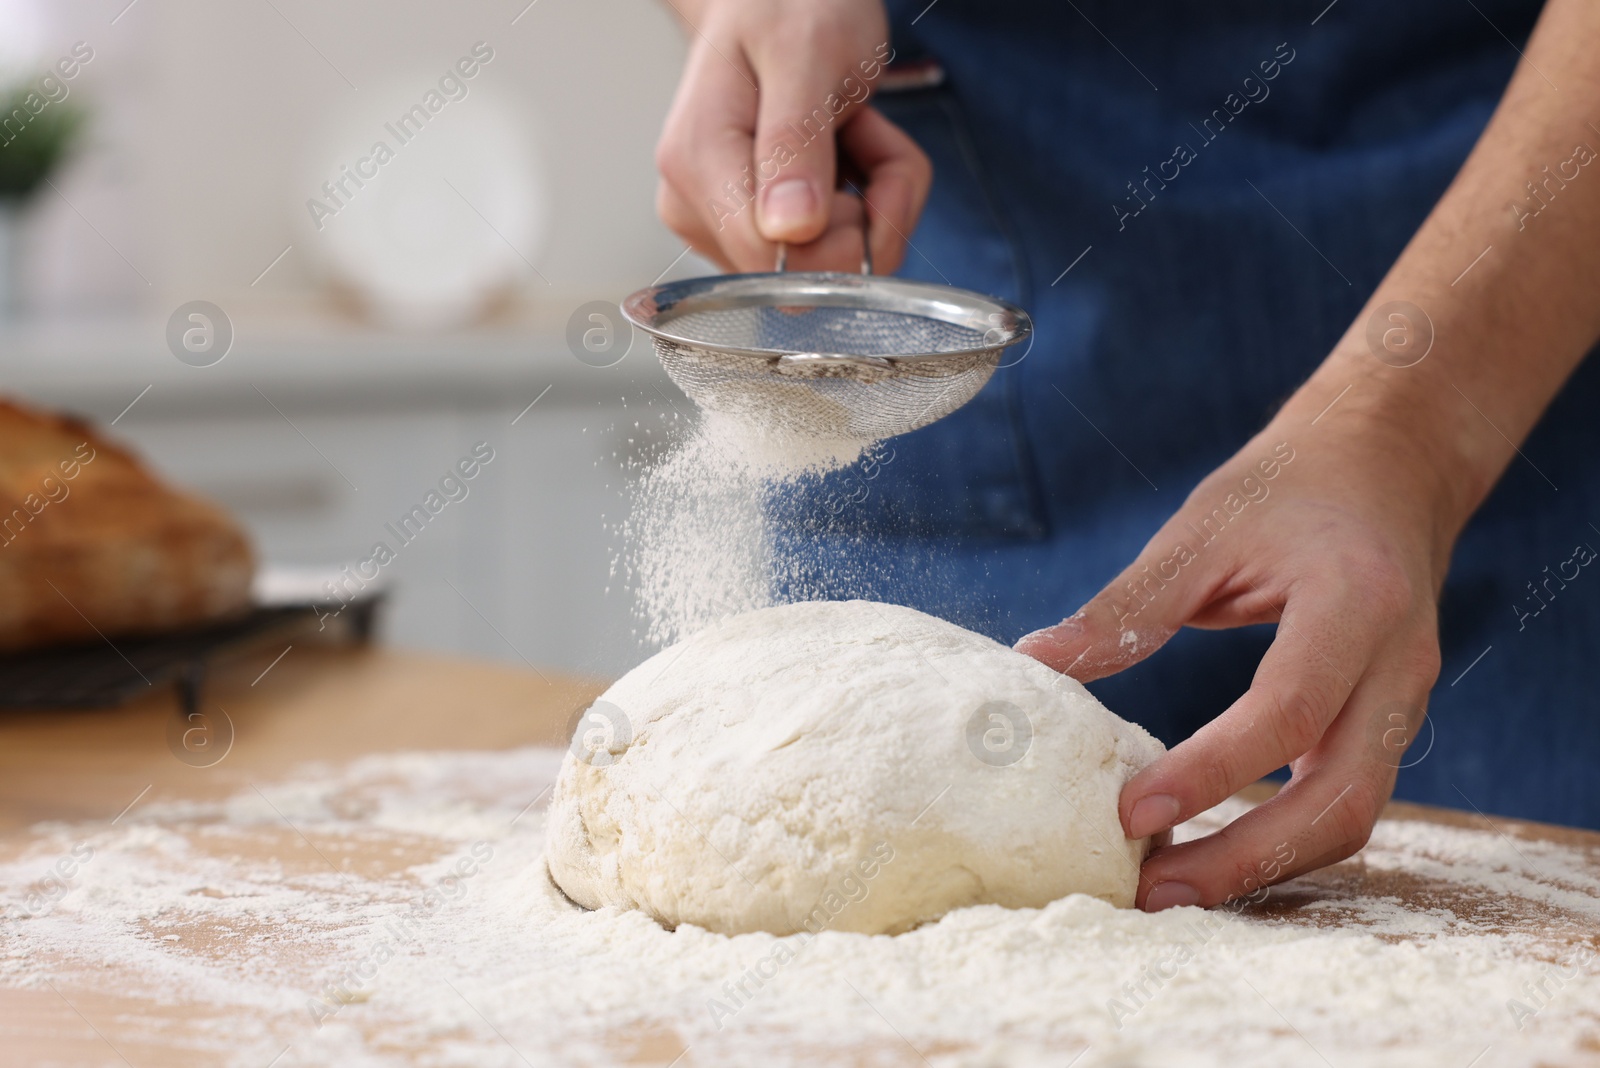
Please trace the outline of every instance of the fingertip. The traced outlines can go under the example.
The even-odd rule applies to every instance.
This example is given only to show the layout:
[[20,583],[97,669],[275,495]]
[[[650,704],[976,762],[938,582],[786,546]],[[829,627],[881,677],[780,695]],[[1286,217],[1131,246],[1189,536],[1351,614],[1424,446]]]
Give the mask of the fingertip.
[[783,241],[802,244],[817,238],[826,227],[827,220],[822,199],[819,195],[814,183],[807,179],[797,177],[784,179],[762,188],[758,204],[758,225],[763,237],[770,241]]
[[1014,644],[1012,649],[1049,663],[1047,657],[1075,645],[1081,637],[1083,630],[1081,612],[1051,626],[1040,628],[1025,635]]
[[1200,892],[1189,884],[1178,881],[1162,881],[1155,884],[1148,889],[1140,906],[1144,912],[1154,913],[1177,907],[1198,906],[1201,900]]
[[1054,637],[1053,628],[1044,628],[1025,635],[1013,644],[1013,650],[1048,664],[1060,647],[1060,642]]
[[1125,831],[1130,838],[1138,839],[1147,838],[1170,830],[1179,820],[1181,813],[1181,804],[1175,796],[1164,793],[1155,793],[1140,798],[1129,807],[1124,820]]
[[1024,636],[1012,648],[1082,683],[1091,682],[1117,672],[1148,655],[1138,644],[1104,635],[1090,626],[1082,612],[1061,623]]

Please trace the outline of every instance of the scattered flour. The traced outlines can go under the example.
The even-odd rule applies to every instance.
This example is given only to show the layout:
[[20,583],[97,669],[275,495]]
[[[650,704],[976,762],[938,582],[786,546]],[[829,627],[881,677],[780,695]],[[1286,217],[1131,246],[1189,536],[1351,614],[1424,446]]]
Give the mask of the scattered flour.
[[[1361,857],[1276,889],[1266,901],[1237,913],[1180,908],[1152,916],[1072,895],[1041,909],[967,908],[903,935],[718,935],[688,925],[670,933],[636,910],[581,911],[563,898],[546,875],[540,799],[553,781],[563,751],[376,755],[342,768],[317,768],[216,803],[146,801],[117,824],[39,825],[0,861],[0,987],[24,987],[86,1005],[91,992],[117,999],[95,1026],[120,1048],[173,1039],[175,1018],[183,1021],[184,1060],[249,1068],[381,1064],[516,1066],[629,1063],[678,1065],[836,1063],[928,1065],[1225,1066],[1315,1064],[1499,1066],[1591,1064],[1600,1059],[1600,850],[1524,839],[1513,828],[1475,829],[1384,821]],[[40,879],[74,849],[93,851],[58,888]],[[1180,838],[1214,829],[1244,807],[1234,802],[1180,830]],[[29,1021],[0,1017],[0,1048]]]

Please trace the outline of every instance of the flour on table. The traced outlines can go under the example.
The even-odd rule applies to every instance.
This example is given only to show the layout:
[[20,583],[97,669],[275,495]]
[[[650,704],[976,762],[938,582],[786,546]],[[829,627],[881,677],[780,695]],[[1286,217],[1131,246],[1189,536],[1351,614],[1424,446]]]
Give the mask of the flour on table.
[[[1239,915],[1183,907],[1151,916],[1075,895],[1040,909],[966,908],[903,935],[719,935],[687,925],[671,933],[637,910],[584,911],[567,901],[545,874],[541,808],[523,809],[553,783],[562,751],[388,754],[266,783],[219,802],[162,803],[159,788],[117,823],[44,824],[0,864],[0,985],[71,997],[96,989],[123,1007],[93,1022],[124,1051],[173,1032],[171,1022],[142,1021],[137,1002],[188,1022],[194,1061],[252,1068],[406,1063],[484,1068],[628,1063],[698,1065],[853,1063],[950,1066],[1179,1064],[1206,1067],[1300,1064],[1491,1067],[1593,1063],[1600,1038],[1600,965],[1573,952],[1600,928],[1600,854],[1498,831],[1384,821],[1360,858],[1285,885]],[[76,847],[93,855],[57,886],[43,877]],[[1197,822],[1209,831],[1243,810],[1233,803]],[[0,1048],[30,1021],[0,1018]],[[1405,908],[1385,887],[1391,882],[1423,905]]]

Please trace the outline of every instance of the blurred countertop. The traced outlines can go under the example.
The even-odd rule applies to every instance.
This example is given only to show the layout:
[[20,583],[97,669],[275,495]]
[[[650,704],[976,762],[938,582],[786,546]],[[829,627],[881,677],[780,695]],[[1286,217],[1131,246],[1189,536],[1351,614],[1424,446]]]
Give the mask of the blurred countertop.
[[568,347],[567,323],[582,301],[508,307],[480,326],[442,332],[407,332],[377,326],[327,303],[261,301],[224,308],[233,326],[234,338],[226,357],[209,367],[184,364],[167,348],[167,316],[157,312],[65,317],[28,317],[0,323],[0,392],[110,422],[137,398],[141,416],[261,409],[263,396],[283,408],[300,412],[365,408],[505,404],[508,397],[533,397],[547,386],[559,387],[560,403],[605,402],[631,391],[667,384],[646,337],[636,331],[627,355],[611,367],[594,367],[579,360]]

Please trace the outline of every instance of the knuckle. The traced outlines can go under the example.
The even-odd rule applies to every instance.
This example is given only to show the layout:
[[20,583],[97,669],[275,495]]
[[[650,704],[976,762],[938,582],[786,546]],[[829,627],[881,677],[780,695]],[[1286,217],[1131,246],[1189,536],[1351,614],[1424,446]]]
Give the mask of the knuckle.
[[1335,697],[1327,688],[1305,687],[1286,693],[1276,692],[1272,695],[1273,705],[1270,727],[1281,752],[1297,756],[1312,748],[1321,738],[1338,710]]
[[1202,793],[1196,810],[1204,810],[1228,798],[1239,788],[1242,776],[1235,759],[1230,756],[1203,762],[1197,770]]
[[1408,650],[1405,660],[1405,667],[1430,689],[1439,676],[1442,665],[1442,656],[1439,643],[1436,637],[1430,635],[1424,640],[1418,641]]
[[913,142],[908,157],[912,180],[920,186],[931,184],[933,173],[933,165],[931,159],[921,147]]
[[1360,852],[1365,846],[1370,838],[1371,827],[1341,841],[1332,851],[1325,855],[1325,859],[1321,862],[1324,867],[1346,860]]
[[676,134],[670,125],[656,145],[654,157],[655,165],[658,172],[668,183],[678,187],[686,186],[691,163],[686,140]]
[[1331,832],[1337,845],[1340,860],[1361,851],[1369,840],[1387,795],[1387,791],[1370,782],[1358,780],[1351,785],[1329,811],[1326,818],[1332,822]]
[[1219,887],[1213,895],[1218,902],[1252,895],[1261,889],[1291,877],[1293,873],[1281,864],[1274,862],[1274,853],[1268,849],[1263,849],[1260,841],[1244,834],[1234,835],[1231,826],[1218,833],[1220,837],[1228,843],[1229,859],[1218,867]]
[[1274,880],[1266,879],[1259,871],[1256,863],[1241,856],[1233,859],[1229,878],[1226,887],[1227,896],[1231,897],[1250,893]]

